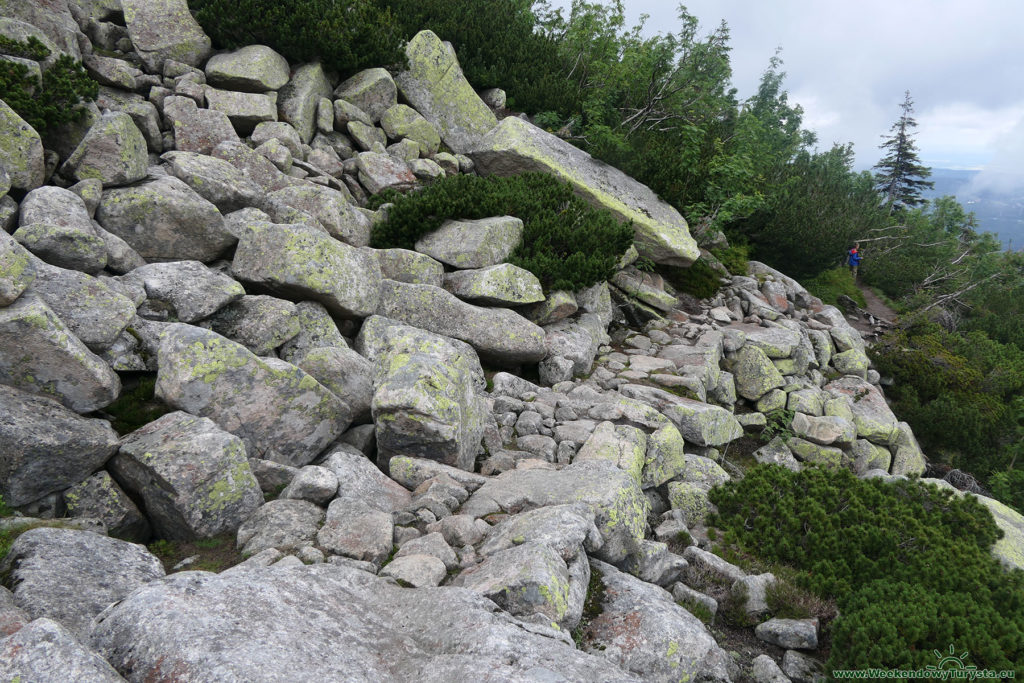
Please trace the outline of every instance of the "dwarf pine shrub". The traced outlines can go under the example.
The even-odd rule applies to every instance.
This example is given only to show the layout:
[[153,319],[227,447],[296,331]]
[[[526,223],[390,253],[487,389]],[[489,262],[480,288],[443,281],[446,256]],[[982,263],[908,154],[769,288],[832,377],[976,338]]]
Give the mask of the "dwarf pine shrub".
[[[79,106],[83,102],[95,100],[98,94],[98,84],[88,74],[80,62],[67,55],[61,55],[52,65],[43,70],[41,83],[33,77],[27,65],[11,60],[0,60],[0,98],[37,131],[41,132],[58,125],[79,120],[85,115],[85,109]],[[51,53],[36,37],[30,37],[24,42],[6,38],[0,39],[0,55],[4,55],[37,61],[46,59]]]
[[725,531],[723,539],[772,562],[780,562],[799,570],[798,582],[824,599],[836,599],[840,614],[832,626],[831,668],[921,668],[936,663],[933,652],[954,645],[958,652],[969,651],[971,665],[1004,671],[1024,666],[1024,571],[1006,572],[989,550],[1002,534],[985,508],[970,496],[961,497],[911,480],[891,482],[858,479],[850,472],[810,468],[798,473],[774,466],[760,465],[751,469],[743,480],[729,482],[711,491],[709,498],[719,510],[709,521]]
[[374,248],[413,248],[419,238],[436,230],[448,219],[475,219],[507,215],[518,217],[525,223],[522,242],[508,261],[537,275],[546,290],[577,290],[608,279],[615,271],[618,261],[634,240],[632,228],[620,222],[610,213],[592,207],[573,193],[569,185],[543,173],[527,173],[511,177],[457,175],[446,178],[406,195],[388,191],[375,196],[371,206],[377,207],[386,202],[393,202],[386,220],[374,227],[371,243]]

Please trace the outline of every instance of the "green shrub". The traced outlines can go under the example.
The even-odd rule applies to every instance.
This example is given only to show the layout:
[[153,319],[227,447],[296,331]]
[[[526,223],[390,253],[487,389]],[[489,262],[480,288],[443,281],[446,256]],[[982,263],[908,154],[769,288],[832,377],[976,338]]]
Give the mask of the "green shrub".
[[709,498],[719,511],[708,520],[725,531],[724,540],[772,562],[779,562],[800,570],[795,581],[825,599],[836,599],[840,614],[833,625],[833,644],[829,665],[834,668],[878,667],[882,668],[919,667],[935,663],[932,652],[952,644],[971,653],[972,663],[982,668],[1013,669],[1024,665],[1024,572],[1006,572],[990,553],[991,546],[1002,534],[985,508],[972,497],[963,497],[912,481],[860,480],[847,470],[833,472],[815,468],[796,473],[780,467],[760,465],[751,469],[743,480],[733,480],[711,491]]
[[[67,55],[61,55],[51,66],[43,71],[41,87],[26,65],[12,61],[0,60],[0,97],[31,126],[39,132],[43,132],[52,127],[82,119],[86,110],[78,105],[84,102],[95,100],[98,94],[98,85],[88,74],[80,62]],[[39,60],[49,57],[50,51],[33,36],[23,42],[6,39],[0,42],[0,54]]]
[[821,272],[813,278],[805,280],[803,284],[808,291],[819,298],[825,303],[831,305],[836,305],[839,295],[846,295],[852,298],[861,308],[866,308],[867,304],[863,294],[854,281],[852,274],[846,266],[841,266]]
[[451,176],[407,195],[389,192],[375,196],[371,205],[376,207],[385,202],[394,202],[387,213],[387,219],[374,227],[371,242],[375,248],[412,248],[419,238],[437,229],[447,219],[476,219],[510,214],[523,220],[524,230],[522,242],[509,258],[509,262],[532,272],[540,280],[546,291],[562,289],[577,290],[610,278],[615,271],[617,262],[632,243],[633,231],[609,213],[595,209],[574,194],[570,186],[542,173],[528,173],[507,178],[463,175]]
[[111,420],[112,426],[119,435],[128,434],[173,410],[155,398],[155,376],[146,376],[141,378],[133,388],[123,390],[119,398],[102,410]]
[[394,16],[372,0],[292,0],[286,3],[275,0],[189,0],[189,7],[216,47],[232,49],[254,44],[269,45],[292,62],[307,62],[320,59],[325,67],[345,77],[365,68],[399,64],[403,62],[400,31]]
[[738,275],[745,276],[747,273],[747,264],[750,258],[750,248],[747,244],[737,243],[724,248],[712,249],[711,252],[727,269],[733,275]]
[[680,291],[702,299],[713,297],[720,288],[720,274],[714,270],[701,258],[688,267],[658,266],[659,273],[675,288]]

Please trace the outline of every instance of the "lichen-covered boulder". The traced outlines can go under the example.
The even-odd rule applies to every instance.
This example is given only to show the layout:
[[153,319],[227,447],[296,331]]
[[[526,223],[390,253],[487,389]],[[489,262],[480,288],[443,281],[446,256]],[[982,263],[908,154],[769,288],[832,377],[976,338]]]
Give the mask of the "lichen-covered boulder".
[[393,550],[394,526],[391,513],[379,509],[367,501],[344,497],[335,499],[328,507],[326,521],[317,534],[317,545],[328,553],[370,563],[379,569]]
[[836,447],[820,445],[794,436],[788,440],[787,445],[790,450],[799,461],[813,464],[823,467],[835,469],[840,467],[843,461],[843,451]]
[[32,621],[0,642],[0,679],[7,681],[33,681],[37,683],[62,683],[66,681],[75,681],[81,683],[123,683],[124,679],[100,656],[83,645],[81,640],[57,622],[50,619],[41,618]]
[[288,206],[307,213],[315,218],[327,231],[332,237],[355,247],[368,246],[370,238],[370,221],[346,199],[345,195],[334,189],[310,183],[304,185],[284,188],[269,195],[269,199],[276,199]]
[[441,287],[444,280],[444,268],[442,264],[427,255],[410,250],[397,248],[376,250],[376,254],[380,265],[383,278],[414,284],[423,284]]
[[574,462],[600,461],[608,463],[629,473],[640,484],[641,474],[646,459],[647,435],[639,429],[625,425],[616,426],[610,421],[600,423],[575,456]]
[[627,397],[647,403],[658,410],[672,421],[686,440],[700,446],[719,446],[741,437],[743,433],[743,428],[730,412],[718,406],[680,397],[660,389],[640,385],[630,384],[620,387],[621,393]]
[[497,125],[496,117],[476,93],[465,77],[455,55],[431,30],[419,31],[407,44],[406,51],[409,68],[396,76],[395,81],[404,98],[428,121],[436,127],[447,146],[456,153],[464,153],[475,147],[479,140]]
[[538,279],[531,272],[508,263],[477,269],[456,271],[445,275],[443,287],[463,300],[482,305],[505,306],[515,306],[538,302],[544,299],[543,289]]
[[358,155],[356,164],[360,183],[372,194],[376,194],[386,189],[404,189],[415,185],[416,180],[407,163],[388,154],[373,152],[364,152]]
[[501,308],[482,308],[463,302],[445,290],[427,285],[416,285],[384,280],[381,286],[380,304],[377,312],[381,315],[430,331],[459,339],[471,345],[482,357],[503,365],[536,362],[545,357],[544,331],[512,310]]
[[236,238],[225,228],[223,218],[217,207],[202,197],[175,176],[159,176],[129,187],[115,188],[105,191],[97,211],[96,218],[103,228],[123,239],[145,260],[194,260],[208,262],[217,258],[236,242]]
[[579,309],[574,293],[563,290],[552,291],[548,293],[545,299],[537,303],[523,307],[519,311],[530,321],[542,326],[549,325],[569,317],[576,313]]
[[207,86],[204,90],[208,108],[222,113],[227,116],[229,120],[239,134],[243,136],[251,134],[257,125],[264,122],[278,121],[278,112],[276,104],[273,98],[261,93],[251,93],[223,90]]
[[60,267],[90,273],[98,273],[107,265],[108,259],[107,244],[90,228],[84,229],[80,227],[39,222],[24,224],[13,234],[14,239],[43,261]]
[[378,122],[383,114],[397,103],[397,87],[390,74],[385,68],[373,68],[359,72],[340,84],[334,91],[334,98],[347,101],[369,116],[372,124]]
[[374,395],[373,370],[372,364],[359,354],[351,349],[338,346],[310,348],[295,364],[348,404],[351,410],[353,423],[363,424],[371,421],[371,403]]
[[831,363],[840,374],[847,375],[853,375],[865,380],[870,365],[870,361],[862,350],[856,349],[851,349],[831,356]]
[[235,91],[259,93],[279,90],[288,82],[290,74],[289,66],[287,60],[273,49],[263,45],[249,45],[233,51],[215,55],[208,60],[204,69],[208,83],[217,87]]
[[173,261],[175,262],[146,264],[121,277],[120,281],[130,286],[140,286],[145,290],[146,302],[143,307],[146,313],[155,317],[158,313],[164,313],[171,320],[190,323],[204,319],[243,296],[245,292],[240,284],[228,276],[207,267],[197,261]]
[[171,174],[183,182],[199,195],[216,206],[219,211],[226,213],[260,204],[264,194],[261,187],[246,177],[244,173],[231,164],[218,158],[192,152],[174,151],[163,154],[161,159],[167,163],[167,167]]
[[[889,445],[894,443],[898,435],[897,419],[887,404],[884,396],[879,388],[858,377],[847,376],[830,383],[823,388],[833,397],[845,397],[855,425],[857,429],[857,436],[880,445]],[[826,405],[826,415],[833,414]]]
[[241,238],[232,265],[232,273],[242,281],[259,285],[284,296],[295,296],[320,302],[333,314],[343,317],[364,317],[377,311],[381,294],[380,270],[372,251],[359,249],[343,243],[312,227],[298,225],[263,225]]
[[630,296],[663,312],[667,312],[678,306],[678,300],[663,289],[663,283],[659,283],[660,278],[650,276],[634,268],[630,268],[616,272],[611,281],[612,284]]
[[794,415],[792,423],[793,433],[802,438],[822,446],[851,446],[856,438],[856,428],[852,422],[837,416],[829,416],[813,417],[799,412]]
[[475,162],[478,172],[487,175],[514,175],[529,171],[547,172],[571,184],[576,192],[593,205],[610,211],[622,221],[633,221],[636,245],[641,255],[666,265],[688,266],[698,258],[699,250],[688,229],[686,221],[673,207],[661,200],[647,187],[611,166],[595,160],[569,143],[517,117],[508,117],[480,140],[467,152]]
[[898,422],[897,427],[897,435],[892,446],[893,458],[890,472],[894,475],[924,475],[927,465],[927,459],[916,439],[909,424],[905,422]]
[[263,502],[262,492],[248,465],[245,446],[241,439],[218,428],[213,421],[174,411],[124,437],[119,452],[109,463],[110,470],[126,488],[143,502],[158,535],[163,538],[186,540],[211,537],[236,530]]
[[212,156],[226,161],[239,170],[248,178],[269,193],[302,182],[297,179],[286,175],[280,171],[268,160],[243,143],[236,141],[225,141],[220,143],[213,149]]
[[665,424],[648,437],[644,464],[641,476],[641,483],[644,489],[657,487],[673,479],[683,472],[687,466],[687,461],[685,451],[685,441],[677,428],[672,424]]
[[731,369],[734,377],[737,394],[749,400],[756,401],[773,389],[785,386],[785,382],[781,374],[762,349],[754,345],[745,345],[738,353]]
[[3,571],[9,572],[16,604],[34,618],[46,617],[56,620],[81,639],[88,639],[92,619],[111,603],[121,599],[137,588],[164,575],[164,570],[159,560],[143,546],[108,537],[94,532],[59,528],[36,528],[21,534],[13,544],[3,562]]
[[182,324],[172,324],[164,332],[159,349],[156,394],[167,404],[195,415],[210,418],[221,428],[242,438],[250,454],[267,454],[264,458],[299,467],[311,462],[321,450],[343,432],[350,422],[350,408],[299,368],[278,360],[259,358],[243,347],[211,331]]
[[853,460],[853,470],[859,475],[874,469],[880,469],[888,473],[892,462],[892,453],[885,447],[876,445],[865,439],[856,439],[851,446],[850,453]]
[[439,229],[422,237],[416,242],[415,249],[443,263],[460,269],[482,268],[499,264],[506,260],[522,240],[523,224],[520,219],[510,216],[471,220],[449,220],[444,222]]
[[380,124],[391,140],[409,139],[417,144],[421,156],[428,157],[432,156],[437,152],[440,145],[440,137],[435,127],[412,108],[402,104],[397,104],[390,108],[381,116]]
[[31,254],[8,234],[0,229],[0,307],[6,307],[13,303],[35,279],[35,267]]
[[136,543],[145,543],[150,539],[151,529],[149,522],[131,499],[111,477],[107,471],[102,470],[64,491],[62,496],[69,516],[98,519],[106,526],[109,536]]
[[81,341],[77,339],[55,313],[40,298],[27,296],[21,297],[11,305],[0,310],[0,347],[6,351],[0,354],[0,383],[55,399],[75,412],[88,413],[108,405],[116,398],[120,391],[120,380],[104,361],[92,353]]
[[0,383],[0,494],[8,505],[20,506],[79,483],[104,464],[117,450],[118,436],[105,420],[83,418],[50,399],[20,391]]
[[667,485],[668,501],[671,509],[679,511],[683,516],[685,523],[689,526],[699,525],[704,523],[708,515],[713,509],[708,497],[708,488],[700,484],[680,481],[670,481]]
[[331,88],[322,66],[317,62],[301,65],[293,71],[287,84],[278,91],[277,105],[281,120],[291,124],[298,133],[302,142],[308,144],[316,131],[317,108],[321,99],[331,97]]
[[0,155],[9,178],[10,186],[15,189],[29,191],[42,185],[46,176],[42,142],[39,133],[26,122],[4,102],[0,99]]
[[148,161],[148,147],[145,139],[129,115],[121,112],[104,114],[89,130],[85,137],[61,168],[64,175],[77,181],[88,179],[100,179],[104,187],[124,185],[140,180],[146,176]]
[[303,301],[295,305],[299,323],[299,333],[281,347],[279,354],[282,359],[297,365],[306,353],[316,348],[331,347],[348,348],[347,343],[326,308],[317,302],[313,301]]
[[222,142],[240,142],[239,137],[226,114],[212,109],[200,109],[192,98],[180,96],[170,96],[165,99],[163,105],[164,119],[174,132],[175,150],[209,155]]
[[324,509],[309,501],[293,499],[276,499],[262,506],[239,527],[236,537],[238,549],[245,555],[254,555],[268,549],[275,548],[282,551],[289,551],[305,544],[311,544],[325,518]]
[[976,496],[976,500],[989,509],[997,525],[1003,532],[1003,537],[996,541],[992,549],[993,555],[1008,569],[1024,569],[1024,516],[1002,503],[992,498],[981,496]]
[[270,355],[274,350],[298,334],[300,330],[300,323],[296,305],[285,300],[263,295],[246,295],[222,308],[207,321],[210,328],[231,340],[241,344],[258,356]]
[[121,4],[129,36],[133,46],[150,72],[161,73],[165,61],[169,59],[193,66],[200,66],[211,53],[211,41],[190,13],[186,0],[122,0]]

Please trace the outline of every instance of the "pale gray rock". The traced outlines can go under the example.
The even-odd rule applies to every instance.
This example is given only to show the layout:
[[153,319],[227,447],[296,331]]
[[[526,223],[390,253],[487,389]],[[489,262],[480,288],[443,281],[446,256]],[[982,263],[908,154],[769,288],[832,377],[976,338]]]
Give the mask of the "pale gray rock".
[[205,72],[208,83],[214,86],[236,91],[259,93],[279,90],[289,81],[290,71],[287,60],[271,48],[263,45],[250,45],[231,52],[214,55],[205,65]]
[[444,268],[442,264],[430,257],[412,250],[400,249],[382,249],[375,252],[379,261],[383,278],[389,279],[412,284],[422,284],[441,287],[444,280]]
[[306,500],[320,506],[326,505],[337,493],[339,481],[337,475],[329,468],[313,465],[307,465],[300,470],[284,490],[280,494],[280,499],[291,499]]
[[231,123],[240,136],[250,135],[258,124],[265,122],[278,121],[278,111],[274,99],[264,94],[240,92],[219,89],[207,86],[204,90],[206,100],[209,109],[223,113]]
[[133,46],[150,72],[161,72],[165,61],[171,59],[193,66],[200,66],[211,53],[211,41],[192,16],[185,0],[122,0],[122,6],[129,35]]
[[288,551],[315,540],[316,534],[325,519],[325,511],[313,503],[303,500],[276,499],[262,506],[239,527],[236,538],[237,546],[243,555],[256,555],[269,549]]
[[478,550],[479,556],[486,557],[519,545],[528,544],[551,548],[565,561],[570,561],[583,549],[589,553],[597,552],[603,544],[602,537],[594,522],[594,511],[583,502],[542,507],[517,514],[507,518],[488,530],[486,538]]
[[818,625],[817,619],[789,619],[773,618],[758,625],[755,629],[755,635],[761,640],[786,649],[816,649],[818,645],[817,629]]
[[742,436],[744,431],[732,414],[720,407],[676,396],[660,389],[638,385],[630,384],[620,387],[620,391],[624,396],[644,402],[658,410],[672,421],[686,440],[699,446],[716,446],[723,445]]
[[378,569],[391,553],[393,547],[394,527],[391,514],[373,507],[369,502],[348,498],[337,498],[329,505],[325,523],[317,533],[317,545],[329,553],[371,563]]
[[169,176],[157,176],[130,187],[114,188],[105,192],[97,212],[97,220],[103,228],[123,239],[145,260],[183,260],[192,259],[205,262],[213,261],[237,241],[225,228],[223,218],[216,206],[202,197],[179,179]]
[[386,476],[366,457],[349,446],[339,446],[331,451],[322,461],[322,466],[335,474],[339,483],[336,497],[352,501],[359,501],[381,511],[389,513],[407,507],[411,501],[411,494],[400,485]]
[[[150,152],[159,154],[163,149],[160,114],[154,103],[145,99],[140,95],[110,88],[101,88],[97,103],[100,111],[105,110],[111,112],[121,112],[130,116],[136,127],[142,135]],[[70,156],[73,148],[64,153],[62,149],[56,150],[64,156]],[[69,137],[68,143],[80,143],[73,137]]]
[[927,459],[916,439],[909,424],[905,422],[899,422],[897,426],[898,433],[893,446],[893,459],[891,469],[891,475],[924,475],[927,465]]
[[[377,194],[386,189],[406,189],[416,184],[416,178],[405,161],[396,158],[386,153],[371,152],[360,153],[356,159],[356,166],[360,182],[370,194]],[[350,122],[349,128],[362,125],[356,122]]]
[[105,244],[107,256],[106,270],[118,274],[124,274],[136,268],[146,264],[145,260],[123,239],[105,230],[94,222],[93,231]]
[[769,443],[754,451],[753,455],[757,462],[782,466],[794,471],[800,471],[802,466],[793,455],[783,438],[776,436]]
[[526,318],[538,325],[545,326],[569,317],[576,313],[579,308],[573,293],[563,290],[556,291],[547,293],[547,297],[543,301],[518,309]]
[[[557,631],[538,625],[528,625],[497,609],[491,601],[460,588],[406,588],[341,563],[289,568],[259,568],[219,575],[199,573],[180,573],[140,591],[104,614],[94,632],[93,644],[116,668],[145,675],[170,670],[188,680],[386,680],[398,683],[467,680],[562,680],[582,683],[601,680],[630,681],[640,680],[601,658],[580,653]],[[202,649],[185,645],[198,642],[206,644]],[[246,624],[241,630],[231,625]]]
[[302,146],[303,142],[297,130],[288,121],[266,122],[257,125],[250,138],[252,143],[259,147],[275,139],[286,147],[293,157],[302,158]]
[[20,506],[79,483],[104,464],[117,450],[118,437],[105,420],[83,418],[52,400],[20,391],[0,383],[0,491],[6,504]]
[[357,120],[352,120],[346,124],[345,129],[350,137],[356,144],[358,148],[365,151],[380,152],[382,147],[387,144],[387,137],[385,132],[381,129],[374,126],[365,124]]
[[481,475],[445,465],[434,460],[405,456],[394,456],[388,462],[388,468],[391,478],[409,490],[413,490],[429,479],[442,474],[450,477],[471,492],[475,491],[491,479]]
[[200,109],[194,100],[188,97],[172,96],[165,99],[163,105],[164,119],[174,132],[174,146],[177,151],[193,152],[208,155],[222,142],[240,142],[239,137],[226,114],[212,109]]
[[792,423],[793,432],[798,436],[819,445],[851,446],[856,438],[856,429],[853,423],[841,417],[831,416],[814,417],[799,413],[795,413]]
[[247,294],[220,309],[204,322],[214,331],[244,346],[258,356],[270,355],[277,348],[298,334],[300,330],[300,323],[296,305],[285,300],[263,295],[252,296]]
[[880,469],[888,473],[892,462],[892,453],[885,447],[875,445],[865,439],[856,439],[850,449],[850,454],[853,459],[853,469],[858,475],[874,469]]
[[[895,443],[899,433],[897,419],[887,404],[884,396],[879,388],[858,377],[847,376],[830,383],[823,388],[830,395],[837,398],[849,397],[848,405],[857,431],[857,436],[879,445],[890,445]],[[826,415],[833,414],[826,405]]]
[[824,446],[796,437],[791,437],[787,442],[787,446],[799,461],[834,469],[840,467],[845,459],[845,454],[841,449],[831,446]]
[[44,149],[39,134],[12,109],[5,103],[0,100],[0,140],[4,153],[3,165],[8,175],[11,187],[19,190],[30,191],[42,185],[45,179]]
[[268,193],[293,185],[302,181],[281,173],[271,162],[241,142],[226,141],[219,144],[212,151],[213,156],[228,162]]
[[447,571],[443,562],[434,556],[423,554],[416,554],[412,555],[397,556],[379,572],[380,575],[394,578],[402,585],[408,585],[415,588],[437,586],[447,577]]
[[257,458],[249,458],[250,469],[257,480],[263,492],[278,495],[290,482],[300,469],[271,461]]
[[88,639],[92,619],[111,603],[121,599],[145,583],[164,576],[164,570],[159,560],[141,546],[87,531],[55,528],[38,528],[23,532],[13,544],[2,565],[5,572],[9,572],[16,604],[33,618],[47,617],[56,621],[80,638]]
[[92,353],[42,300],[36,297],[22,296],[11,305],[0,310],[0,348],[17,350],[9,353],[0,354],[0,383],[57,400],[75,412],[87,413],[106,406],[116,398],[120,391],[120,380],[104,361]]
[[195,322],[208,317],[244,296],[244,289],[239,283],[220,272],[211,269],[196,261],[177,261],[166,263],[152,263],[137,268],[121,278],[128,283],[141,285],[145,290],[147,302],[144,307],[150,315],[166,314],[170,319],[187,323]]
[[348,348],[347,343],[325,307],[321,304],[313,301],[303,301],[295,305],[299,323],[299,333],[283,345],[279,351],[281,358],[293,364],[298,364],[306,353],[312,349],[328,347]]
[[335,346],[313,348],[304,353],[295,364],[349,405],[354,423],[365,423],[371,421],[371,405],[375,391],[373,379],[374,374],[373,365],[354,350],[342,347]]
[[143,503],[159,537],[175,539],[207,538],[234,531],[263,503],[262,492],[248,465],[244,444],[239,438],[220,429],[209,419],[196,417],[180,412],[172,412],[124,437],[118,454],[109,464],[114,476]]
[[806,654],[791,649],[785,652],[782,663],[782,671],[795,683],[816,683],[826,679],[824,672],[824,667],[821,662]]
[[173,151],[165,154],[160,158],[167,163],[169,172],[187,185],[199,195],[217,207],[221,212],[226,213],[249,207],[258,205],[263,197],[262,189],[231,164],[221,159],[192,152]]
[[18,631],[0,641],[0,678],[6,681],[21,681],[37,683],[65,683],[70,680],[79,683],[123,683],[124,679],[100,656],[83,645],[81,639],[56,621],[44,617],[28,623]]
[[241,346],[211,331],[182,324],[167,325],[159,348],[156,393],[167,404],[198,416],[209,417],[221,428],[243,438],[251,456],[267,452],[267,459],[298,466],[310,463],[324,447],[344,432],[350,421],[349,407],[299,368],[279,360],[259,358]]
[[439,229],[424,236],[417,241],[415,249],[443,263],[458,268],[482,268],[498,264],[506,260],[522,240],[523,224],[520,219],[510,216],[469,220],[449,220],[444,222]]
[[130,498],[112,478],[107,471],[101,470],[82,482],[64,491],[62,495],[67,510],[67,514],[71,517],[98,519],[106,526],[109,536],[136,543],[144,543],[150,539],[151,529],[149,522]]
[[412,555],[425,555],[433,557],[441,561],[447,571],[459,568],[459,559],[455,552],[448,544],[440,532],[431,532],[400,544],[400,548],[395,555],[396,558],[405,557]]
[[35,265],[31,254],[8,234],[0,229],[0,307],[6,307],[13,303],[35,279]]
[[783,387],[785,383],[781,374],[762,349],[754,345],[746,345],[738,353],[732,368],[738,394],[744,398],[752,401],[756,401],[773,389]]
[[344,100],[353,105],[370,117],[369,123],[377,123],[386,111],[397,104],[397,90],[396,85],[390,74],[384,68],[374,68],[359,72],[339,85],[334,92],[334,98]]
[[286,205],[307,213],[314,217],[327,231],[331,236],[352,246],[361,247],[368,245],[370,236],[370,221],[352,205],[348,201],[342,192],[326,187],[308,183],[302,186],[295,186],[281,189],[269,195],[269,198],[279,200]]
[[104,114],[92,127],[61,169],[62,174],[76,181],[87,179],[99,179],[105,187],[124,185],[140,180],[146,176],[148,159],[146,141],[130,116],[125,113],[117,112]]
[[19,221],[22,226],[38,223],[44,223],[56,226],[70,228],[77,231],[92,234],[92,225],[90,211],[82,197],[70,190],[54,186],[44,186],[29,192],[22,201],[19,208]]
[[538,279],[531,272],[507,263],[479,269],[454,271],[445,275],[443,285],[445,289],[461,299],[480,305],[505,306],[514,306],[542,301],[544,297],[543,289]]
[[426,157],[434,155],[438,150],[441,140],[436,128],[415,110],[403,104],[397,104],[384,112],[380,119],[380,124],[391,140],[408,139],[412,141],[418,146],[421,156]]
[[381,293],[381,279],[379,266],[370,251],[360,250],[336,240],[312,227],[301,225],[262,226],[240,239],[232,266],[232,273],[241,280],[262,286],[284,296],[295,296],[319,301],[333,314],[343,317],[364,317],[377,311]]
[[470,344],[484,358],[504,365],[535,362],[543,358],[545,354],[543,330],[509,309],[477,307],[464,302],[442,289],[426,285],[416,285],[383,280],[378,314],[433,332],[449,335]]
[[730,587],[745,577],[744,572],[738,567],[712,553],[694,546],[688,546],[684,552],[684,558],[688,563],[687,576],[686,580],[688,585],[701,589],[719,586]]
[[784,674],[778,664],[769,655],[763,654],[756,657],[752,660],[750,675],[755,683],[789,683],[790,679]]
[[303,143],[309,144],[316,130],[316,120],[319,101],[331,95],[331,88],[322,66],[317,62],[300,66],[293,71],[287,84],[278,91],[277,105],[281,120],[291,124],[297,131]]
[[337,129],[346,129],[347,125],[350,121],[357,121],[371,127],[374,123],[373,119],[365,112],[354,104],[344,99],[336,99],[333,104],[334,110],[334,124]]
[[30,252],[43,261],[59,267],[90,273],[98,273],[106,266],[108,257],[106,243],[89,226],[85,229],[73,226],[39,222],[27,224],[23,223],[13,235],[14,239]]

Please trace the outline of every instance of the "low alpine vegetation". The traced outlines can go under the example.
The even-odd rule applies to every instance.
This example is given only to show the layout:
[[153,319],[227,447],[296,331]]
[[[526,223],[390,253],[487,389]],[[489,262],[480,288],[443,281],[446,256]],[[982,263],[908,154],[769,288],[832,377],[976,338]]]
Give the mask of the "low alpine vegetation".
[[[41,132],[56,126],[81,119],[85,113],[85,109],[77,105],[95,100],[98,94],[98,84],[88,74],[80,62],[67,55],[62,55],[51,65],[42,71],[41,82],[35,78],[26,64],[12,60],[0,60],[0,98],[33,128]],[[5,38],[0,43],[0,54],[39,61],[48,58],[51,52],[36,37],[30,37],[24,42]]]

